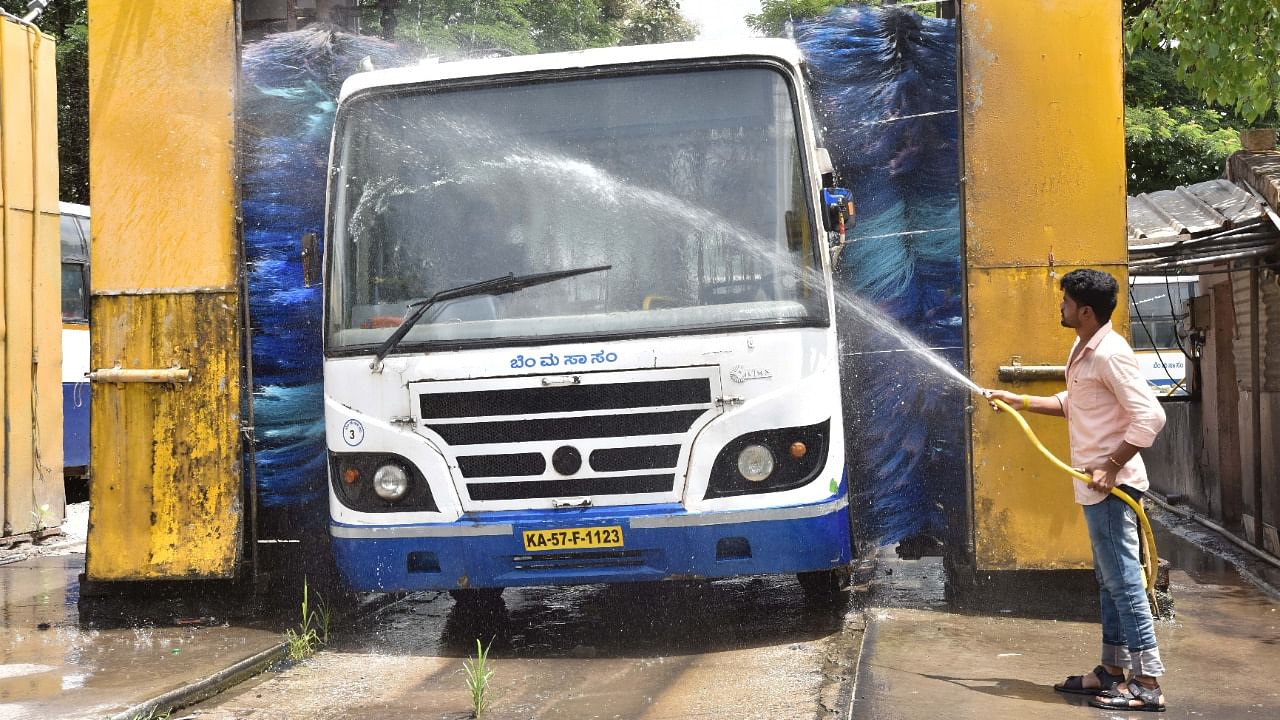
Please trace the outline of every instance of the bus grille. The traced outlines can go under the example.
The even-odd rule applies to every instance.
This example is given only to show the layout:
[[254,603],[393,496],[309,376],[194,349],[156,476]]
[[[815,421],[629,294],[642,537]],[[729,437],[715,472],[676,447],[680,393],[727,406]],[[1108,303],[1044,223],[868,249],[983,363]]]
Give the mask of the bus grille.
[[598,552],[583,552],[533,555],[518,555],[512,557],[513,568],[517,570],[557,570],[639,566],[644,564],[643,551],[612,551]]
[[672,369],[587,373],[571,376],[532,376],[410,383],[419,427],[440,445],[455,468],[455,482],[469,510],[546,506],[546,501],[565,498],[593,499],[613,496],[613,503],[678,501],[692,436],[720,410],[713,400],[720,387],[716,365]]

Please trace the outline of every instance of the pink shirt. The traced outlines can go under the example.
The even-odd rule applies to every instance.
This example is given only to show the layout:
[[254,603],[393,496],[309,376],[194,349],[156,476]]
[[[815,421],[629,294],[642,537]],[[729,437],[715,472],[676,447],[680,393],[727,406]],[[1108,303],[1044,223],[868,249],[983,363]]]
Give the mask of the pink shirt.
[[[1074,343],[1066,371],[1067,389],[1056,395],[1064,410],[1068,423],[1072,463],[1074,467],[1104,468],[1111,465],[1108,458],[1119,448],[1122,441],[1141,448],[1150,447],[1165,423],[1165,413],[1142,373],[1137,359],[1129,345],[1107,322],[1081,348],[1078,337]],[[1144,492],[1150,486],[1141,456],[1135,454],[1118,473],[1118,482]],[[1083,505],[1095,504],[1105,499],[1108,493],[1091,490],[1079,479],[1074,481],[1076,502]]]

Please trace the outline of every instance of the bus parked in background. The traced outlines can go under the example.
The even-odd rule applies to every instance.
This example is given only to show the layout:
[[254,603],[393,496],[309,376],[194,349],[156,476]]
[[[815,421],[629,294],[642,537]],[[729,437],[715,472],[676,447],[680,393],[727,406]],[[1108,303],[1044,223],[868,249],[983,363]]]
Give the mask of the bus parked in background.
[[89,206],[61,202],[60,206],[62,337],[62,369],[64,441],[64,475],[70,488],[75,483],[83,484],[87,481],[90,449],[89,384],[86,375],[89,369],[90,327],[88,314],[89,276]]
[[1191,386],[1192,348],[1185,335],[1185,324],[1189,310],[1187,301],[1197,293],[1198,276],[1135,276],[1130,279],[1129,302],[1131,343],[1142,367],[1146,379],[1159,396],[1188,396],[1191,392]]

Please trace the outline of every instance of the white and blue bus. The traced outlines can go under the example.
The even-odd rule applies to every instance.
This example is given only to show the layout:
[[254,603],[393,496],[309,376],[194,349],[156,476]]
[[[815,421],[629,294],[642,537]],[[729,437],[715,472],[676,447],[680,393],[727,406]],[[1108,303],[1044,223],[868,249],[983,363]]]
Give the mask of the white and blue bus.
[[62,341],[63,426],[64,476],[71,481],[82,481],[88,477],[90,438],[89,400],[90,394],[88,379],[90,346],[89,297],[89,208],[83,205],[61,202],[60,206]]
[[358,74],[342,87],[334,133],[326,242],[324,386],[332,547],[345,582],[358,591],[447,589],[462,597],[490,596],[504,587],[795,573],[811,596],[843,588],[852,557],[829,244],[843,196],[822,189],[831,161],[817,144],[798,51],[789,40],[749,40],[730,44],[688,43],[432,64]]

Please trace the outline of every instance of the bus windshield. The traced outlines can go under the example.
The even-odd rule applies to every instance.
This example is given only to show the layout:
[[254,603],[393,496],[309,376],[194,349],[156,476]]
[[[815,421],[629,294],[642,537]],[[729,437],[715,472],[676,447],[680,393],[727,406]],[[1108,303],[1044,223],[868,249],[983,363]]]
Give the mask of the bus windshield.
[[503,295],[465,298],[435,306],[403,339],[401,350],[416,343],[500,342],[553,337],[572,338],[685,332],[778,324],[827,324],[827,306],[817,231],[811,222],[810,189],[802,163],[795,97],[785,74],[769,67],[745,65],[479,86],[387,88],[355,96],[339,112],[330,223],[327,343],[331,349],[361,349],[381,345],[399,324],[409,303],[448,288],[510,273],[521,275],[607,265],[609,269]]

